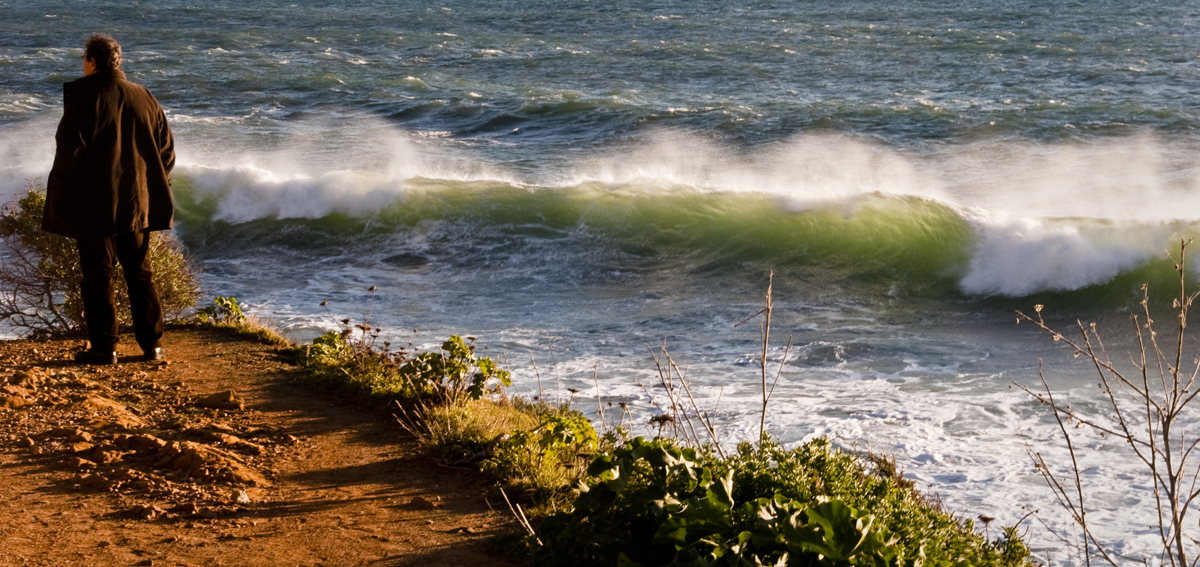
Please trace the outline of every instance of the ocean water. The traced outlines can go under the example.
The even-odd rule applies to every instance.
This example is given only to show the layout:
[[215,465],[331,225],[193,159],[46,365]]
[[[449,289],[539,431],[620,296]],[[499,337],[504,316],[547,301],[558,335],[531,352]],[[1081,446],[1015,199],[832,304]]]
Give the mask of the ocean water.
[[[713,414],[723,443],[755,438],[759,420],[758,329],[737,323],[757,312],[773,273],[772,370],[783,360],[765,424],[787,444],[826,434],[840,445],[892,452],[906,472],[964,516],[988,515],[1008,525],[1037,509],[1025,525],[1039,555],[1061,563],[1069,555],[1047,529],[1070,526],[1026,454],[1025,437],[1056,466],[1067,458],[1056,427],[1035,401],[1009,385],[1038,383],[1038,370],[1075,409],[1103,414],[1093,369],[1029,325],[1016,325],[1014,311],[1043,303],[1048,320],[1060,328],[1095,320],[1120,358],[1132,347],[1127,316],[1137,312],[1143,281],[1165,307],[1177,282],[1165,250],[1197,232],[1200,202],[1200,7],[1180,2],[789,2],[380,2],[71,2],[0,0],[0,195],[6,199],[47,176],[64,82],[80,76],[80,41],[92,31],[109,31],[124,44],[128,76],[150,88],[166,108],[177,142],[178,231],[201,267],[212,295],[233,295],[301,341],[333,328],[340,317],[369,318],[391,341],[431,347],[453,332],[471,336],[516,373],[516,392],[567,401],[595,415],[597,404],[627,402],[641,423],[663,403],[650,351],[666,347],[690,378],[699,404]],[[1140,558],[1156,546],[1151,481],[1119,443],[1086,433],[1080,438],[1094,526],[1119,553]]]

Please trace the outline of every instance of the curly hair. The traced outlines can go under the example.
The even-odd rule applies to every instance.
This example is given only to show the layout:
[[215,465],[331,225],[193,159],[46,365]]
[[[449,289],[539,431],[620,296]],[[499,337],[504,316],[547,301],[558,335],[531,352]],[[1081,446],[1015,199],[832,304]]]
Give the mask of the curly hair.
[[95,33],[88,37],[83,44],[85,58],[92,59],[95,63],[97,70],[116,70],[120,69],[123,58],[120,44],[110,35],[101,33]]

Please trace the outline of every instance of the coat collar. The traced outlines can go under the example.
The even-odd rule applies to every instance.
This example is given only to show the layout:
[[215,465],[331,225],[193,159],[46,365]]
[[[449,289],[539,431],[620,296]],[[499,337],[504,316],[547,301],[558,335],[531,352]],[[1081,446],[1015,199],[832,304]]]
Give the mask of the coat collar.
[[68,82],[63,85],[65,99],[73,94],[88,87],[115,80],[125,80],[126,76],[124,72],[118,68],[114,70],[101,70],[91,75],[72,81]]

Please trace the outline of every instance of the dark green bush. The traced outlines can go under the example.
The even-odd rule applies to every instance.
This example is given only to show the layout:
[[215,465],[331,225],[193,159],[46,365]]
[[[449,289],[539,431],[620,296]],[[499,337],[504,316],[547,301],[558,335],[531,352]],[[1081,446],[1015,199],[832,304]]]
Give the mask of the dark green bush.
[[[822,497],[838,499],[853,507],[871,511],[888,531],[898,538],[899,544],[908,549],[922,549],[930,565],[967,558],[973,563],[1007,565],[1020,565],[1004,555],[1018,554],[1022,560],[1028,552],[1023,547],[1010,551],[997,548],[975,532],[970,521],[960,522],[918,491],[887,465],[889,461],[876,455],[866,455],[876,465],[872,475],[863,459],[833,448],[825,438],[817,438],[790,451],[767,439],[761,444],[742,443],[726,462],[735,479],[735,500],[742,502],[776,493],[801,501],[813,502]],[[1001,545],[1020,545],[1019,539]]]
[[1002,539],[989,543],[968,525],[959,523],[893,476],[871,475],[857,457],[832,449],[825,439],[817,439],[789,451],[766,439],[761,445],[742,444],[737,454],[726,459],[676,446],[672,441],[637,438],[594,460],[571,512],[549,516],[537,531],[543,545],[535,548],[536,563],[549,566],[587,565],[661,565],[728,566],[754,565],[907,566],[1024,565],[1029,553],[1014,529],[1004,529]]
[[[0,237],[4,245],[0,253],[0,319],[26,335],[51,335],[69,333],[85,327],[80,289],[81,274],[75,242],[69,238],[41,231],[45,194],[31,187],[24,195],[0,208]],[[176,319],[200,298],[198,272],[187,259],[183,246],[171,231],[152,232],[149,253],[165,318]],[[118,267],[113,277],[118,303],[118,316],[123,327],[132,324],[122,268]]]

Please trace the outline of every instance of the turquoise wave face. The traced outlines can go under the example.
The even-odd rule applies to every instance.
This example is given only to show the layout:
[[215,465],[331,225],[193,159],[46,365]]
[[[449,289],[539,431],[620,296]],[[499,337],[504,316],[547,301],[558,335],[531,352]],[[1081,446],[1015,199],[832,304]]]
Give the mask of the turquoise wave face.
[[311,219],[263,219],[235,225],[214,220],[221,198],[197,199],[189,183],[182,179],[176,188],[184,237],[202,247],[205,240],[228,239],[235,232],[269,245],[299,249],[370,245],[389,234],[418,231],[429,226],[452,225],[462,231],[458,239],[527,240],[576,246],[583,241],[625,261],[627,269],[677,264],[699,275],[775,264],[780,269],[816,267],[851,272],[857,277],[919,281],[955,277],[967,263],[972,230],[951,208],[922,198],[873,195],[799,212],[788,211],[778,198],[759,194],[701,192],[684,188],[609,187],[593,184],[570,188],[526,188],[483,182],[454,183],[430,180],[409,180],[402,196],[373,214],[357,217],[337,213]]
[[[264,207],[259,217],[226,221],[231,194],[245,193],[245,188],[200,193],[185,176],[176,184],[181,230],[187,244],[201,257],[247,256],[284,251],[299,258],[350,257],[403,269],[481,270],[500,280],[543,279],[580,285],[605,284],[628,274],[659,278],[676,278],[691,285],[715,285],[774,272],[813,297],[850,296],[876,304],[902,299],[976,302],[999,309],[1028,308],[1032,300],[1087,310],[1136,304],[1142,282],[1168,290],[1173,272],[1171,263],[1155,252],[1193,229],[1190,223],[1134,223],[1065,219],[1012,225],[982,221],[962,210],[931,199],[873,193],[794,209],[779,196],[750,193],[703,191],[684,187],[586,184],[567,188],[530,188],[501,183],[411,179],[402,183],[370,212],[327,211],[309,218],[279,218],[278,207]],[[1145,241],[1131,247],[1129,239]]]

